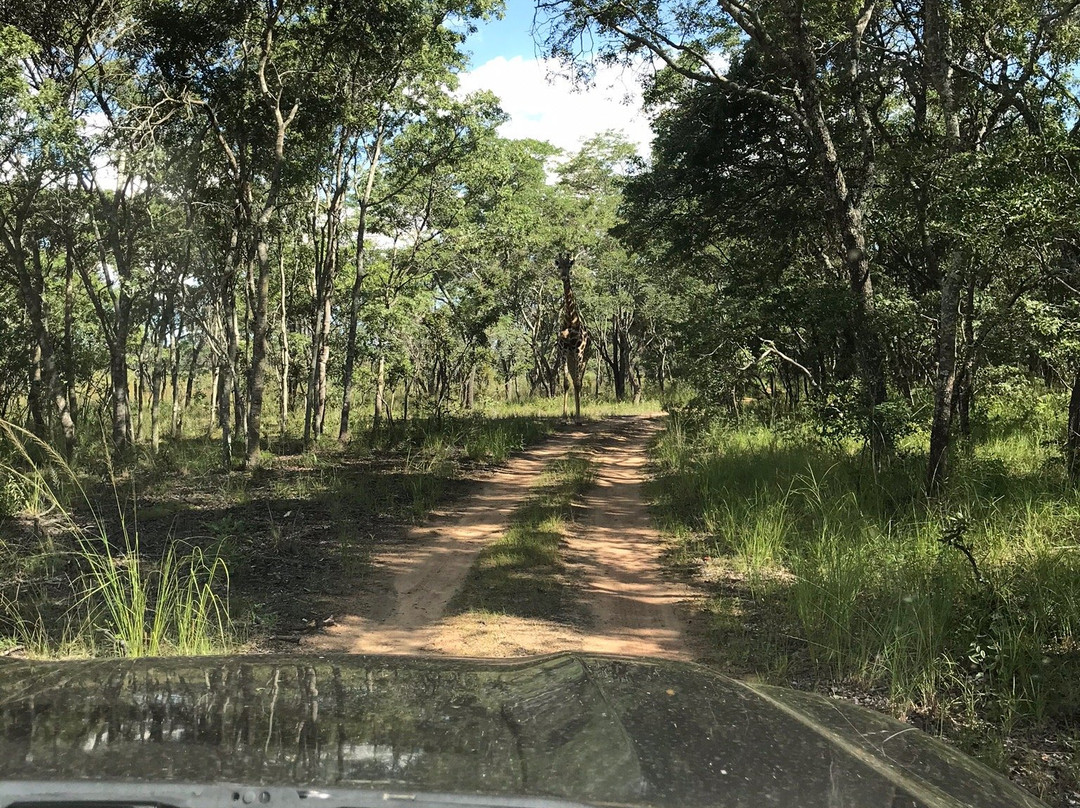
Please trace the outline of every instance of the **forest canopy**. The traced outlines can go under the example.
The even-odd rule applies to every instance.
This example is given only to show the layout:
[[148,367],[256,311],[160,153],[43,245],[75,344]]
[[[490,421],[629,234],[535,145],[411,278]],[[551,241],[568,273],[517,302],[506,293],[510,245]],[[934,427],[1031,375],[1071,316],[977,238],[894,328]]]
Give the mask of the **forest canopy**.
[[611,329],[608,380],[620,397],[641,392],[648,350],[665,350],[642,304],[649,291],[620,244],[609,234],[633,149],[615,134],[601,134],[570,156],[545,143],[507,140],[497,133],[505,117],[493,95],[457,93],[457,74],[467,62],[461,45],[473,22],[496,11],[485,3],[425,2],[124,2],[104,1],[4,5],[0,224],[5,305],[0,414],[25,423],[68,455],[106,429],[114,452],[183,435],[185,414],[221,437],[222,462],[255,464],[266,436],[298,428],[308,442],[329,431],[344,442],[357,422],[473,408],[477,395],[554,394],[559,383],[555,339],[562,288],[551,261],[560,249],[587,256],[581,293],[599,327]]
[[883,463],[906,435],[926,430],[928,488],[944,481],[954,432],[970,435],[982,395],[1023,377],[1074,388],[1067,461],[1080,471],[1080,361],[1076,349],[1078,119],[1073,75],[1079,44],[1076,3],[828,2],[812,3],[540,1],[535,32],[546,53],[585,82],[600,64],[651,65],[643,81],[656,139],[646,160],[616,133],[601,134],[568,155],[545,143],[501,138],[499,99],[456,91],[469,27],[500,10],[484,2],[179,2],[175,0],[68,0],[47,5],[7,0],[0,30],[0,238],[4,339],[0,345],[0,410],[69,455],[105,430],[114,451],[182,435],[186,420],[220,439],[222,463],[255,465],[269,435],[296,431],[308,443],[327,433],[345,442],[358,426],[561,392],[557,335],[563,295],[552,259],[565,250],[577,256],[574,283],[596,356],[586,383],[594,395],[677,394],[708,410],[739,410],[747,400],[810,414],[826,434],[859,440]]
[[633,63],[645,53],[664,67],[648,88],[656,117],[652,163],[626,190],[620,236],[638,254],[666,263],[665,276],[709,301],[677,326],[678,344],[696,388],[712,402],[751,395],[792,404],[809,399],[829,430],[862,437],[876,455],[887,456],[906,431],[929,427],[928,486],[935,490],[945,477],[954,419],[968,436],[980,386],[1028,375],[1071,384],[1075,390],[1067,460],[1076,471],[1080,396],[1071,332],[1075,321],[1077,104],[1074,92],[1078,42],[1077,2],[954,3],[948,0],[901,2],[746,3],[727,0],[654,4],[575,0],[547,1],[546,51],[583,76],[596,61]]

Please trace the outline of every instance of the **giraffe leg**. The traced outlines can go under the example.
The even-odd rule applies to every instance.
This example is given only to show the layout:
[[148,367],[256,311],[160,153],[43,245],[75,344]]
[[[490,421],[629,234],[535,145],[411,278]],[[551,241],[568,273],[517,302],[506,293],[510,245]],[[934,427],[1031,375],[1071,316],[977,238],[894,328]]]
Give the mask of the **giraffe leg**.
[[564,390],[563,401],[563,411],[562,415],[563,419],[568,419],[568,399],[571,382],[570,377],[564,366],[563,377],[563,386]]
[[573,385],[575,400],[575,419],[579,424],[581,421],[580,398],[581,389],[583,382],[584,368],[579,361],[572,361],[568,366]]

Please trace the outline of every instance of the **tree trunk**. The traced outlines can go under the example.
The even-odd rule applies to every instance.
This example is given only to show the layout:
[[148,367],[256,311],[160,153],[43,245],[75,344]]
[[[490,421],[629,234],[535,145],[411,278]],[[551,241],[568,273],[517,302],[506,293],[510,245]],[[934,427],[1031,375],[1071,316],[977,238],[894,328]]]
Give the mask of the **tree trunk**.
[[225,470],[230,470],[232,465],[231,416],[230,395],[233,385],[231,366],[228,357],[224,358],[217,375],[218,382],[217,391],[218,419],[222,434],[220,447],[222,465]]
[[385,357],[381,352],[378,361],[378,367],[376,383],[376,392],[374,402],[373,425],[373,429],[377,430],[379,428],[381,415],[384,405],[385,379]]
[[76,386],[76,366],[74,354],[74,270],[75,259],[73,246],[69,238],[66,249],[65,268],[64,305],[63,369],[66,392],[67,404],[73,428],[77,425],[78,417]]
[[318,437],[319,381],[320,374],[321,340],[326,329],[323,322],[326,310],[324,303],[326,293],[325,284],[325,274],[326,260],[323,256],[325,245],[321,241],[318,233],[315,233],[315,224],[317,217],[318,199],[315,198],[315,210],[311,213],[310,224],[314,235],[315,259],[311,269],[310,289],[312,289],[313,301],[308,381],[305,409],[304,442],[306,444]]
[[[218,377],[219,384],[217,400],[219,425],[222,431],[221,440],[221,458],[223,466],[227,471],[232,465],[232,429],[233,413],[232,398],[236,392],[235,378],[239,352],[239,343],[236,316],[235,285],[235,271],[229,271],[223,279],[222,299],[223,307],[222,325],[225,333],[226,353],[220,365]],[[238,236],[234,231],[234,239]]]
[[44,296],[44,277],[38,248],[33,249],[33,269],[25,264],[25,255],[21,248],[21,233],[17,233],[10,242],[5,233],[5,241],[15,269],[32,335],[31,364],[29,400],[32,420],[35,430],[43,439],[47,439],[47,423],[44,412],[44,397],[47,392],[51,397],[61,425],[61,453],[69,459],[74,446],[75,426],[56,364],[51,335],[48,330],[48,311]]
[[937,369],[934,388],[935,400],[930,439],[930,450],[927,474],[927,490],[934,494],[939,490],[947,471],[947,460],[950,437],[956,379],[956,351],[962,267],[962,260],[958,252],[954,252],[950,259],[942,285],[939,319]]
[[289,382],[290,360],[287,312],[286,279],[283,249],[279,257],[280,273],[280,329],[281,351],[280,418],[280,435],[285,435],[287,427],[289,408]]
[[290,415],[292,411],[296,407],[296,403],[302,396],[306,396],[306,392],[301,387],[303,378],[303,374],[297,371],[295,367],[291,367],[288,387],[289,393]]
[[642,401],[643,385],[643,375],[639,367],[632,366],[629,376],[630,386],[631,384],[633,403],[638,404]]
[[[265,24],[256,66],[257,88],[263,107],[272,113],[274,128],[273,161],[264,196],[256,207],[247,151],[234,152],[226,146],[226,157],[232,168],[236,182],[237,211],[233,234],[242,233],[245,239],[233,242],[245,248],[241,253],[248,280],[246,291],[252,299],[249,305],[252,335],[250,364],[247,375],[247,401],[245,406],[240,390],[240,373],[235,361],[239,354],[232,343],[238,343],[234,298],[226,313],[227,320],[231,320],[229,354],[236,414],[235,431],[245,438],[245,467],[255,466],[259,459],[268,338],[269,255],[266,234],[276,213],[286,159],[285,150],[287,132],[300,108],[296,102],[287,112],[282,106],[281,77],[271,69],[275,30],[283,21],[283,4],[266,6],[271,12],[263,18]],[[252,284],[250,271],[254,268],[257,272]],[[271,88],[271,75],[278,84]],[[238,260],[234,266],[237,270],[241,264]]]
[[[198,372],[198,360],[204,343],[201,340],[193,346],[187,377],[183,402],[183,408],[185,411],[190,407],[194,389],[194,384],[196,376]],[[212,390],[216,385],[216,371],[212,371],[213,378],[212,383]],[[212,392],[211,397],[211,412],[213,409],[214,395]]]
[[[112,399],[112,443],[115,450],[123,456],[132,446],[132,430],[129,397],[129,377],[126,350],[110,344],[110,379]],[[126,332],[122,343],[126,348]],[[119,344],[119,333],[115,341]]]
[[145,383],[147,375],[145,366],[145,362],[140,352],[137,362],[135,391],[136,413],[134,432],[134,439],[135,443],[141,442],[142,435]]
[[[940,251],[946,255],[946,268],[942,281],[939,323],[937,367],[934,386],[935,400],[927,474],[927,489],[931,495],[939,491],[947,472],[947,458],[951,434],[951,424],[955,407],[957,330],[960,319],[960,297],[963,280],[963,257],[955,245],[947,244]],[[950,55],[951,47],[947,13],[940,0],[928,0],[924,5],[924,59],[927,82],[936,92],[945,126],[945,139],[948,153],[959,153],[961,146],[959,116],[953,91],[953,69]]]
[[348,331],[342,381],[343,389],[342,408],[339,425],[339,441],[343,443],[350,439],[350,417],[353,399],[355,365],[358,349],[356,344],[360,304],[364,276],[361,261],[362,247],[358,247],[357,256],[357,272],[352,289],[350,300]]
[[377,173],[383,140],[383,129],[380,121],[365,184],[364,192],[359,202],[359,210],[355,254],[356,273],[350,296],[348,330],[342,383],[343,387],[342,409],[339,426],[339,441],[347,442],[349,438],[349,427],[354,385],[354,371],[358,350],[357,341],[358,322],[363,283],[365,276],[365,248],[364,241],[366,237],[367,215]]
[[48,440],[48,430],[43,407],[43,392],[41,350],[40,343],[36,340],[30,344],[27,408],[28,408],[28,427],[35,435],[43,440]]
[[971,409],[974,398],[971,379],[968,370],[968,364],[964,363],[957,375],[957,382],[955,396],[956,417],[960,435],[964,438],[968,438],[972,435],[971,426]]
[[172,339],[170,376],[171,398],[172,402],[171,413],[170,434],[173,439],[180,438],[180,428],[184,407],[180,394],[180,377],[182,365],[182,343],[181,339],[184,326],[182,312]]
[[1080,482],[1080,367],[1075,372],[1068,409],[1068,425],[1066,450],[1067,458],[1067,465],[1070,476],[1074,483]]
[[[310,372],[308,376],[308,385],[306,393],[304,433],[304,443],[307,444],[318,435],[317,424],[319,364],[318,359],[321,354],[318,344],[324,330],[322,322],[326,307],[317,304],[312,330],[310,363]],[[320,297],[321,293],[317,291],[316,300]]]
[[131,449],[133,438],[130,406],[129,369],[127,359],[127,348],[130,331],[130,323],[132,304],[127,284],[121,275],[112,319],[113,323],[112,338],[106,341],[110,356],[110,378],[112,397],[112,441],[115,450],[122,456]]
[[[610,374],[616,400],[620,402],[626,400],[626,392],[630,362],[630,350],[629,341],[625,331],[625,322],[621,316],[613,314],[611,318],[610,329],[606,334],[600,335],[596,342],[599,348],[600,355]],[[600,395],[600,374],[599,369],[596,374],[596,397]],[[610,340],[610,350],[606,344]]]
[[150,409],[151,431],[151,447],[156,453],[160,444],[160,407],[165,375],[160,363],[156,362],[151,381],[151,398]]
[[245,464],[249,469],[258,463],[260,451],[262,414],[265,388],[266,360],[269,349],[269,320],[268,313],[270,272],[268,243],[260,230],[256,248],[256,259],[257,269],[255,303],[253,322],[252,355],[248,381],[247,455]]
[[151,443],[152,449],[156,452],[160,445],[160,411],[168,376],[168,366],[172,353],[167,343],[174,320],[174,304],[175,286],[167,292],[165,303],[160,313],[157,328],[153,336],[150,381],[150,401]]
[[315,314],[312,327],[311,356],[311,370],[308,393],[308,403],[305,420],[305,441],[320,436],[320,419],[325,406],[325,374],[323,345],[328,329],[327,317],[330,310],[324,262],[317,259],[314,271],[316,277]]
[[[178,409],[178,416],[175,420],[173,438],[178,440],[183,436],[184,418],[191,401],[195,376],[197,371],[198,359],[201,347],[201,342],[194,345],[192,349],[192,355],[186,381],[184,395],[182,401],[174,404]],[[209,421],[212,426],[213,420],[213,406],[211,402],[211,414]],[[210,398],[213,399],[213,387]]]
[[800,31],[802,43],[798,63],[800,70],[799,83],[802,94],[800,101],[810,139],[810,144],[822,174],[822,186],[829,199],[829,212],[841,242],[844,267],[854,302],[851,329],[869,412],[868,420],[869,442],[875,462],[887,451],[883,434],[878,426],[875,409],[887,399],[884,353],[873,319],[874,301],[863,212],[848,183],[821,101],[816,64],[804,31]]
[[170,410],[170,416],[169,435],[173,438],[177,438],[178,426],[183,411],[180,393],[180,378],[182,363],[181,344],[180,340],[181,324],[173,334],[169,348],[169,360],[168,379],[171,405]]
[[238,314],[234,308],[230,332],[230,337],[235,343],[235,361],[232,365],[230,374],[232,402],[232,429],[233,439],[237,446],[239,453],[246,458],[247,409],[245,396],[246,380],[246,374],[244,368],[245,354],[242,348],[239,326]]
[[475,361],[471,363],[469,372],[466,378],[465,394],[464,399],[464,409],[470,411],[474,409],[475,401],[475,390],[477,378],[477,370]]
[[617,316],[613,314],[611,330],[611,349],[612,353],[610,365],[616,401],[621,402],[626,398],[626,364],[622,349],[623,343],[619,320]]
[[332,312],[332,291],[333,285],[331,279],[328,292],[323,302],[323,313],[321,319],[322,331],[319,341],[319,351],[316,377],[315,418],[315,433],[320,436],[324,433],[328,390],[327,377],[330,347],[330,324]]
[[962,331],[967,355],[959,374],[959,387],[957,409],[960,432],[966,438],[971,436],[971,411],[974,403],[975,391],[975,368],[976,356],[975,352],[974,309],[975,273],[971,273],[967,284],[963,310],[963,320]]
[[[208,411],[207,430],[207,439],[211,438],[214,427],[215,419],[219,419],[218,399],[220,384],[221,369],[219,364],[215,364],[211,369],[209,405]],[[193,380],[193,376],[189,376],[189,381]]]
[[349,129],[341,129],[336,143],[332,187],[333,191],[326,205],[322,226],[317,225],[320,203],[319,188],[315,193],[311,225],[316,237],[316,249],[314,270],[316,295],[312,346],[311,405],[305,413],[305,441],[324,432],[327,397],[327,370],[329,359],[332,303],[338,269],[339,245],[339,226],[344,198],[349,182],[351,161],[345,159],[350,143]]

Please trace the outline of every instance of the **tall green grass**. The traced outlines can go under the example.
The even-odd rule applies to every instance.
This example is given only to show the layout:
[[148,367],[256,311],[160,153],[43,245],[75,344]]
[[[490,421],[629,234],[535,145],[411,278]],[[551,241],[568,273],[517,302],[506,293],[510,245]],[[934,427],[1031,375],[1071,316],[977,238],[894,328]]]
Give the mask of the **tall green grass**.
[[896,708],[1006,728],[1076,713],[1080,700],[1080,493],[1067,479],[1052,439],[1064,427],[1053,420],[1064,410],[1041,405],[1019,424],[1006,403],[991,406],[978,439],[957,449],[946,494],[932,501],[923,494],[924,449],[917,435],[885,470],[876,470],[854,446],[824,443],[802,425],[774,431],[755,424],[728,424],[675,417],[656,447],[658,513],[681,542],[687,562],[717,566],[746,576],[748,602],[777,630],[762,634],[761,659],[787,658],[783,670],[801,669],[818,678],[850,680],[888,692]]
[[[35,616],[26,614],[26,597],[0,595],[0,625],[6,624],[9,643],[17,642],[36,655],[111,654],[133,657],[172,654],[207,654],[229,650],[230,628],[227,597],[228,573],[223,560],[194,546],[182,553],[180,542],[169,541],[163,554],[155,563],[140,551],[136,514],[128,515],[121,498],[117,480],[111,477],[116,520],[106,519],[94,506],[77,475],[47,444],[18,426],[0,420],[0,439],[6,460],[0,463],[0,472],[9,482],[8,490],[22,493],[22,502],[12,496],[5,504],[16,517],[24,515],[39,520],[47,514],[50,522],[39,529],[41,554],[55,564],[58,559],[73,569],[67,588],[72,597],[59,626],[47,625],[40,612]],[[19,575],[18,560],[7,554],[5,573]]]
[[209,557],[197,546],[181,556],[177,543],[171,542],[156,565],[148,563],[140,553],[137,534],[129,535],[126,527],[121,529],[124,539],[122,552],[114,551],[106,541],[98,541],[84,534],[78,537],[80,558],[84,571],[80,584],[81,594],[79,605],[85,609],[85,630],[94,632],[91,647],[129,657],[172,655],[203,655],[223,652],[229,648],[227,601],[215,591],[220,581],[228,582],[228,571],[221,557]]

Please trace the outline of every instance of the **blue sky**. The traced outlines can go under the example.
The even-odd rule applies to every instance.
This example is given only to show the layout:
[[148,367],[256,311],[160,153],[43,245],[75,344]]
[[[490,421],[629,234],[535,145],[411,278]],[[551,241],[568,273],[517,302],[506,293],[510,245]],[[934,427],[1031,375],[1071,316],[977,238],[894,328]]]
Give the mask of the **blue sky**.
[[546,140],[567,151],[576,151],[584,140],[605,130],[619,130],[638,147],[639,153],[647,156],[651,133],[647,119],[641,110],[641,92],[637,76],[618,68],[599,68],[594,87],[577,88],[563,75],[559,65],[543,59],[533,41],[531,32],[534,10],[533,0],[507,0],[504,18],[479,25],[478,31],[467,39],[464,48],[472,53],[470,69],[459,77],[463,92],[491,90],[501,99],[503,108],[512,119],[499,130],[506,137]]
[[472,64],[475,68],[499,56],[510,58],[516,56],[532,58],[535,54],[531,30],[535,4],[530,0],[508,0],[503,19],[494,19],[482,24],[477,32],[469,37],[465,47],[473,53]]

